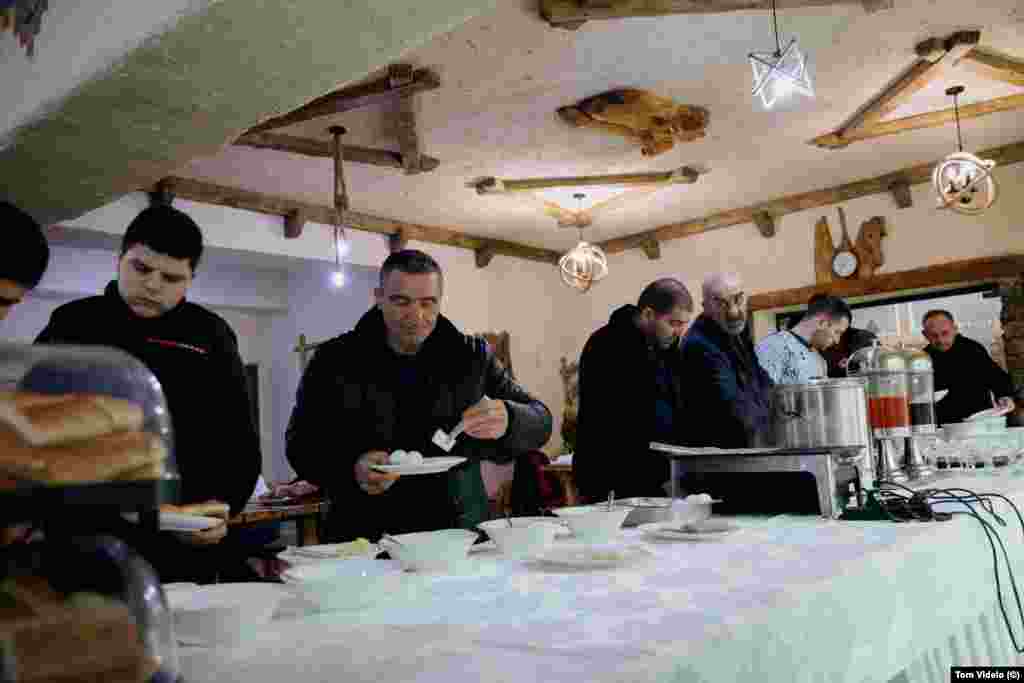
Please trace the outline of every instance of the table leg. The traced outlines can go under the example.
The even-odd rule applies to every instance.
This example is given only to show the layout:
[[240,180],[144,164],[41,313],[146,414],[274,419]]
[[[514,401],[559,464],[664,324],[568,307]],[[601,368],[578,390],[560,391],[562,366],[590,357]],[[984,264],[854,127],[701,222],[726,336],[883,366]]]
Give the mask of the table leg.
[[579,504],[579,496],[577,488],[571,472],[564,472],[561,476],[563,487],[565,493],[567,506],[575,506]]
[[303,516],[296,519],[298,542],[299,546],[311,545],[315,545],[319,544],[319,539],[317,531],[317,525],[314,520],[309,516]]
[[680,465],[678,459],[674,458],[670,458],[670,496],[673,500],[679,498],[680,490]]

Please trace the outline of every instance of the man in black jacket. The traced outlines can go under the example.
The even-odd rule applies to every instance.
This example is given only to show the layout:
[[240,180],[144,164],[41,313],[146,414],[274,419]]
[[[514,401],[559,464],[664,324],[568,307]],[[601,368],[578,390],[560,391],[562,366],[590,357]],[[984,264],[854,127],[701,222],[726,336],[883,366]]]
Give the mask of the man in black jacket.
[[650,453],[650,441],[678,443],[684,416],[680,380],[678,343],[690,322],[693,306],[692,297],[683,283],[673,278],[665,278],[652,283],[643,290],[636,305],[627,304],[615,310],[607,324],[592,334],[584,347],[579,363],[579,408],[573,472],[580,494],[591,501],[605,499],[613,489],[618,497],[665,495],[662,485],[669,479],[668,460],[663,456]]
[[[443,286],[442,270],[430,256],[417,250],[403,250],[390,255],[382,266],[375,307],[361,317],[354,329],[319,346],[301,381],[286,436],[286,456],[300,477],[325,488],[332,501],[328,535],[333,541],[364,537],[375,540],[382,534],[458,527],[471,528],[487,518],[487,500],[478,461],[509,462],[522,452],[543,445],[551,435],[551,412],[512,380],[482,338],[462,334],[440,311]],[[386,463],[390,452],[416,450],[426,457],[448,455],[430,440],[438,427],[449,433],[461,419],[466,427],[450,454],[469,459],[446,473],[396,477],[374,471],[372,465]]]
[[[59,306],[36,342],[111,346],[125,351],[144,363],[159,380],[167,401],[174,434],[174,455],[181,477],[183,503],[195,503],[216,500],[229,504],[232,515],[240,511],[252,493],[261,468],[259,439],[251,416],[248,391],[235,333],[219,315],[184,299],[202,252],[202,233],[191,217],[167,205],[144,209],[130,224],[122,240],[117,280],[109,284],[103,294]],[[174,561],[167,545],[139,548],[165,578],[184,566],[169,567],[163,561]],[[34,370],[24,380],[38,385],[46,379]],[[92,378],[83,377],[74,379],[87,391]],[[184,534],[179,537],[187,544],[192,536]],[[150,539],[132,539],[128,542],[147,543]]]
[[982,344],[961,335],[951,313],[945,310],[930,310],[923,316],[923,333],[930,343],[925,349],[932,359],[935,390],[949,389],[949,394],[936,404],[936,418],[941,425],[961,421],[973,414],[993,407],[994,400],[1009,412],[1014,409],[1014,388],[1009,374],[998,366]]

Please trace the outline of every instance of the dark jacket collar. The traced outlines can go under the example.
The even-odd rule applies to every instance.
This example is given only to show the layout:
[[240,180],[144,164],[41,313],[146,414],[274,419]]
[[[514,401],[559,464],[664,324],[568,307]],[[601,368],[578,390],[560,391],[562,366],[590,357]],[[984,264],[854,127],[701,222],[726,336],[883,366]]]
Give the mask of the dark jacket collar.
[[108,283],[104,290],[103,297],[120,313],[135,321],[151,325],[156,324],[163,324],[174,319],[179,312],[183,309],[186,304],[186,299],[184,298],[173,308],[156,318],[143,318],[135,314],[122,297],[119,291],[117,281],[115,280]]
[[[439,315],[434,329],[424,342],[416,356],[423,357],[450,352],[457,348],[465,338],[448,318],[443,315]],[[361,316],[352,332],[361,343],[370,349],[390,350],[387,341],[387,333],[382,313],[379,307],[375,306]]]

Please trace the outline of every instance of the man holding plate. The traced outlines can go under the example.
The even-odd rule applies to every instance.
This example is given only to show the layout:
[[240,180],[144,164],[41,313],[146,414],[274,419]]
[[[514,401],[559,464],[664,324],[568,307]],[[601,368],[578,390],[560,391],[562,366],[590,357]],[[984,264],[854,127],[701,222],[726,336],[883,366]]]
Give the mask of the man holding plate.
[[[458,527],[470,529],[487,518],[487,498],[480,472],[480,459],[508,462],[524,451],[541,447],[550,437],[553,422],[548,408],[513,381],[482,338],[463,334],[440,312],[444,274],[433,258],[414,249],[392,253],[381,267],[375,307],[361,317],[354,329],[320,345],[301,379],[286,436],[286,456],[300,477],[325,489],[332,502],[327,535],[332,542],[364,537],[375,541],[380,535]],[[423,466],[405,465],[403,472],[425,471],[414,476],[378,471],[378,466],[388,469],[395,451],[416,451],[425,456]],[[431,439],[438,429],[451,432],[461,423],[463,429],[449,453]],[[467,459],[440,473],[435,458],[450,456]]]

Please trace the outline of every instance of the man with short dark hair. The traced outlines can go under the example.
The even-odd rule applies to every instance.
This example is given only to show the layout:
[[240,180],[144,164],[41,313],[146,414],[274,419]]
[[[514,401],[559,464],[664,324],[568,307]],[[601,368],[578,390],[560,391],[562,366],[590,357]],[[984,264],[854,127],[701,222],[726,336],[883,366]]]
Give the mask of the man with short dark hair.
[[[376,541],[380,535],[458,527],[472,529],[488,517],[488,502],[480,472],[480,459],[508,463],[525,451],[542,446],[551,435],[552,421],[550,411],[511,379],[483,338],[463,334],[440,312],[444,277],[436,261],[418,250],[404,250],[391,254],[382,265],[375,306],[360,318],[354,329],[319,345],[301,380],[286,436],[286,456],[300,477],[324,488],[332,501],[327,536],[334,541],[363,537]],[[449,432],[461,421],[465,428],[450,454],[469,459],[444,473],[398,477],[373,470],[374,465],[387,464],[391,451],[417,451],[426,457],[448,455],[431,441],[437,428]]]
[[801,320],[789,330],[781,330],[764,338],[756,345],[755,350],[758,360],[775,384],[804,384],[815,378],[827,378],[828,367],[822,352],[836,343],[849,325],[850,309],[841,298],[830,296],[812,298]]
[[1014,405],[1014,389],[1010,375],[997,365],[983,345],[960,334],[952,314],[948,310],[935,309],[927,312],[923,318],[923,333],[930,343],[925,349],[933,362],[935,390],[949,389],[948,395],[936,403],[936,416],[939,423],[944,424],[961,421],[975,413],[991,408],[996,404],[1012,412]]
[[29,215],[8,202],[0,202],[0,235],[3,241],[3,248],[0,252],[0,320],[5,319],[13,306],[21,302],[25,294],[39,284],[46,270],[49,261],[50,251],[47,241],[38,223]]
[[626,304],[613,311],[608,323],[593,333],[585,344],[579,363],[579,401],[573,471],[580,494],[591,500],[605,499],[613,489],[618,497],[663,495],[662,485],[669,479],[668,463],[665,457],[649,452],[650,441],[677,443],[684,416],[681,400],[678,342],[685,333],[692,316],[693,300],[685,285],[675,278],[664,278],[649,284],[642,292],[636,305]]
[[[234,331],[219,315],[184,299],[203,251],[201,230],[187,214],[166,205],[144,209],[130,224],[124,236],[117,264],[117,280],[110,283],[102,295],[74,301],[57,308],[36,342],[111,346],[129,353],[146,365],[160,382],[168,404],[174,435],[174,456],[181,476],[182,500],[186,504],[217,500],[228,504],[233,515],[244,507],[254,488],[261,466],[259,439],[252,418],[245,375]],[[174,566],[174,558],[153,556],[152,549],[138,549],[155,564],[163,579],[187,567]],[[84,376],[76,379],[88,391],[88,383],[97,379]],[[27,382],[42,381],[29,375]]]

